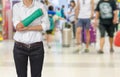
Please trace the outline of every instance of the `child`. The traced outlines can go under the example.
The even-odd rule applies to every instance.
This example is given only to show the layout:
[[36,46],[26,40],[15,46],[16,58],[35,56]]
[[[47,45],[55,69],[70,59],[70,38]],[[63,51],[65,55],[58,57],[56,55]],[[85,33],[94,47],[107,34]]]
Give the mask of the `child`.
[[103,54],[104,53],[103,49],[105,40],[105,32],[107,32],[109,37],[110,47],[110,52],[113,53],[114,52],[113,45],[114,30],[114,24],[118,23],[117,22],[117,15],[118,17],[117,13],[117,9],[116,4],[114,0],[100,0],[98,4],[97,3],[96,12],[95,25],[97,25],[97,20],[99,19],[100,20],[99,24],[99,28],[101,36],[100,41],[100,51],[99,49],[98,53]]
[[46,31],[47,35],[46,34],[48,48],[51,48],[52,36],[53,30],[55,30],[56,26],[55,27],[55,22],[59,20],[64,19],[57,15],[58,14],[54,11],[54,7],[51,5],[50,7],[49,5],[48,12],[50,24],[50,29]]
[[48,48],[51,48],[52,35],[52,33],[54,29],[54,23],[53,16],[56,14],[53,9],[54,9],[53,6],[49,6],[48,11],[49,18],[50,24],[50,29],[45,32],[47,33],[46,37]]

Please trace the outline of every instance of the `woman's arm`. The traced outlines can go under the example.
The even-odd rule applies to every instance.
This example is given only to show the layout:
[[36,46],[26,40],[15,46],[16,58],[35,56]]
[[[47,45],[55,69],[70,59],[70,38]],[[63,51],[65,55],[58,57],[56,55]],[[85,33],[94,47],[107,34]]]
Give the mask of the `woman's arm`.
[[77,0],[77,4],[75,8],[75,16],[77,19],[79,14],[80,8],[80,4],[79,0]]
[[94,0],[91,0],[91,18],[93,18],[94,14]]

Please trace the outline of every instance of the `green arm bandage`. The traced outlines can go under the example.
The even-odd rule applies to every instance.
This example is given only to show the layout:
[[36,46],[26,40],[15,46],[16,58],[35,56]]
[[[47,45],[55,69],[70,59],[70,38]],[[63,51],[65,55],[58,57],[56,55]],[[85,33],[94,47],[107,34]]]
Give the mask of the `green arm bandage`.
[[29,26],[33,21],[43,15],[43,13],[41,9],[38,9],[29,16],[23,20],[21,21],[24,26],[25,27]]

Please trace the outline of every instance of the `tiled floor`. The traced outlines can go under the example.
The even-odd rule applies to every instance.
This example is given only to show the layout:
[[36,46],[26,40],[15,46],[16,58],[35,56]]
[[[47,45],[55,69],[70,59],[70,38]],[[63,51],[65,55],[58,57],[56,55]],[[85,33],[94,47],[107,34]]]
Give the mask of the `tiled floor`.
[[[99,48],[99,43],[96,43],[95,47],[92,47],[91,45],[91,52],[86,54],[87,53],[80,52],[79,54],[75,54],[71,53],[74,51],[74,46],[73,46],[69,48],[63,48],[54,46],[51,50],[48,50],[45,45],[45,50],[46,50],[44,66],[43,71],[43,76],[41,77],[119,77],[120,75],[120,48],[115,48],[115,52],[116,51],[114,54],[110,54],[109,52],[108,41],[107,41],[105,49],[105,54],[101,55],[97,54],[95,50]],[[0,77],[17,77],[16,74],[13,59],[12,55],[13,45],[13,41],[8,40],[6,41],[0,42]],[[28,77],[30,77],[30,74],[28,70]]]

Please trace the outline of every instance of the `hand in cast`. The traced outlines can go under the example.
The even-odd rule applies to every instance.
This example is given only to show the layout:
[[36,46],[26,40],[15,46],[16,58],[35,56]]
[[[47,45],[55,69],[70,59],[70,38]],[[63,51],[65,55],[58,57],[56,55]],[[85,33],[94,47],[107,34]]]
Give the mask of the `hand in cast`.
[[18,24],[16,28],[17,31],[23,31],[27,30],[29,25],[35,20],[43,15],[42,9],[38,9],[29,16],[23,20],[19,23]]

